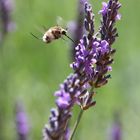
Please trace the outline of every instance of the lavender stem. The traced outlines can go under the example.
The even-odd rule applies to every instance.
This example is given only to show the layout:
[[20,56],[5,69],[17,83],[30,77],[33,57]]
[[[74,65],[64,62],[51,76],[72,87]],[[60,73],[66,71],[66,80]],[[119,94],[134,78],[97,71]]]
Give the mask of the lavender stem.
[[81,119],[84,112],[85,111],[81,109],[79,113],[78,117],[76,121],[71,135],[69,140],[72,140],[77,128],[79,124]]
[[[84,110],[82,108],[79,113],[78,117],[75,123],[72,133],[71,132],[70,140],[72,140],[73,137],[79,124],[84,112]],[[90,93],[94,92],[94,86],[92,86],[90,90]]]

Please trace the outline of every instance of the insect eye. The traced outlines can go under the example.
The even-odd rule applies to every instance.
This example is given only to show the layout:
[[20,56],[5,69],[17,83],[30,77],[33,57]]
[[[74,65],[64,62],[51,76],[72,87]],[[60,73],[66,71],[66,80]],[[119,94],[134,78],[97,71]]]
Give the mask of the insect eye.
[[62,34],[65,35],[66,33],[65,29],[64,31],[63,29]]

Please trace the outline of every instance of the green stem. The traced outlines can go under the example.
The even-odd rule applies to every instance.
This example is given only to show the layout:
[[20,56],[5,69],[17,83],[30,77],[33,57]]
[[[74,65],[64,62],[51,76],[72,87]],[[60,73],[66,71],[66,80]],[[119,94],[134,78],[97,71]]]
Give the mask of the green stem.
[[[78,117],[76,121],[72,132],[69,140],[72,140],[73,138],[77,128],[79,124],[83,114],[84,110],[81,109],[79,113]],[[90,90],[90,92],[93,92],[94,89],[93,85]]]
[[72,140],[78,126],[82,117],[84,110],[81,109],[78,116],[77,121],[76,121],[72,132],[69,140]]

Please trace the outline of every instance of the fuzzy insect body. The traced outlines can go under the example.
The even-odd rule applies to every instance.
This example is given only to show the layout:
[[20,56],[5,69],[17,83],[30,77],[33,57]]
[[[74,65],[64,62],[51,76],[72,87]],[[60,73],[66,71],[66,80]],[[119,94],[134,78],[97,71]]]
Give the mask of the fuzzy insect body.
[[60,38],[64,39],[61,37],[65,36],[73,42],[74,42],[67,34],[67,30],[64,29],[60,26],[56,26],[49,28],[44,34],[42,38],[40,38],[36,36],[32,33],[30,34],[37,39],[41,40],[46,43],[48,43],[46,44],[50,43],[55,40]]

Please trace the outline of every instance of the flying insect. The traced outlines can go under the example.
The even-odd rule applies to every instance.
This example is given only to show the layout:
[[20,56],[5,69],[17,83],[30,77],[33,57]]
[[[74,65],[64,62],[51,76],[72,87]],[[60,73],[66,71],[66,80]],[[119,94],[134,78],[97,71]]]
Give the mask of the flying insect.
[[53,41],[58,39],[61,38],[63,39],[63,36],[65,36],[73,42],[74,42],[67,34],[67,30],[63,28],[60,26],[56,26],[49,28],[44,34],[42,38],[37,37],[37,36],[32,33],[30,34],[37,39],[41,40],[46,43],[47,43],[47,44],[52,42]]

